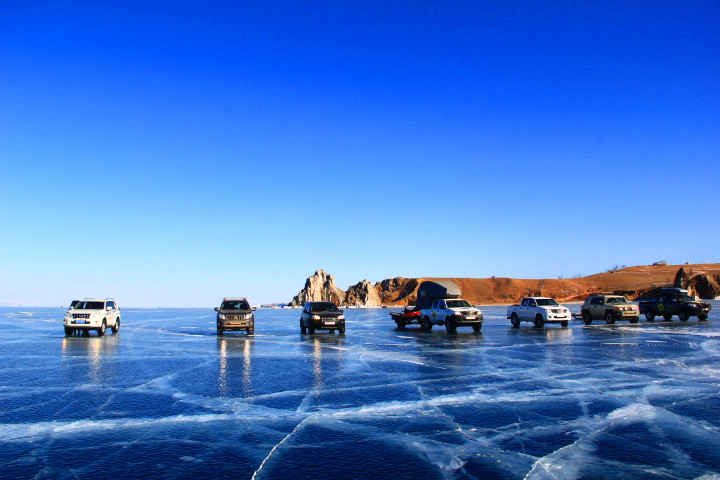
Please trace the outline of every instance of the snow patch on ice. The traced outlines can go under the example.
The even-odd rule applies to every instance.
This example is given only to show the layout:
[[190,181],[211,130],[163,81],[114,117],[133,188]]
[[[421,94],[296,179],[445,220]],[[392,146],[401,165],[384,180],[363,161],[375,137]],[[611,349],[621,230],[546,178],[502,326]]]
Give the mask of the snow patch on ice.
[[656,408],[647,404],[633,404],[618,409],[612,412],[608,416],[608,420],[612,422],[629,423],[634,423],[638,421],[649,421],[654,420],[657,416]]

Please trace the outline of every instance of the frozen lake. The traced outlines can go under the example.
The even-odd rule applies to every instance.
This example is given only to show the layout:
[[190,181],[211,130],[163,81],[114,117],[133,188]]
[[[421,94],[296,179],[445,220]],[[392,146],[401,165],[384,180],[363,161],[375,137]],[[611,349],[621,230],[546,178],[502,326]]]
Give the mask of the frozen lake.
[[674,322],[583,326],[578,320],[565,329],[553,325],[539,331],[527,323],[512,330],[503,307],[482,307],[486,319],[481,335],[460,328],[453,336],[437,326],[429,334],[413,327],[398,332],[386,309],[346,309],[347,333],[299,334],[299,310],[257,310],[255,337],[233,332],[217,338],[212,309],[122,309],[122,328],[118,335],[64,337],[61,309],[0,308],[0,478],[25,479],[284,479],[524,479],[720,479],[720,302],[713,302],[709,322]]

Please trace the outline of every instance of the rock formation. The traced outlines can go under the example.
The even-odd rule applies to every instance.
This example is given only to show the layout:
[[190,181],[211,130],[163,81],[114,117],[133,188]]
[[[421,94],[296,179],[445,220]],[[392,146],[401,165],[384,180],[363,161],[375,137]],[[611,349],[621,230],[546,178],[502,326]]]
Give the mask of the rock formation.
[[416,299],[416,292],[420,282],[416,279],[406,279],[402,277],[394,277],[396,278],[384,280],[375,284],[375,286],[378,290],[382,303],[385,304],[403,302],[409,305],[414,303]]
[[714,299],[720,296],[720,277],[713,278],[711,275],[701,274],[691,278],[691,283],[697,295],[698,296],[703,299]]
[[293,299],[290,303],[290,306],[301,306],[310,301],[331,301],[338,305],[344,303],[345,299],[345,294],[341,289],[336,286],[333,276],[321,270],[318,270],[306,280],[305,286]]
[[686,289],[690,283],[690,277],[682,266],[678,271],[676,275],[674,280],[673,287],[678,288]]
[[372,284],[365,280],[351,287],[345,292],[336,286],[332,276],[320,270],[306,280],[305,288],[290,302],[291,306],[300,306],[309,301],[332,301],[339,305],[344,304],[374,306],[381,305],[394,306],[415,305],[417,289],[423,280],[449,280],[455,282],[461,290],[464,298],[474,304],[516,303],[524,296],[533,294],[553,297],[560,302],[583,301],[590,293],[602,291],[625,295],[630,300],[636,300],[657,288],[674,286],[687,289],[689,294],[705,299],[712,299],[720,296],[720,263],[709,264],[661,265],[626,267],[584,277],[548,279],[480,278],[409,278],[397,277]]
[[682,266],[677,272],[673,286],[677,288],[682,288],[687,289],[690,296],[703,299],[714,299],[720,295],[720,277],[715,276],[705,273],[693,275],[693,272],[688,273]]
[[377,287],[367,280],[364,280],[348,289],[345,294],[345,304],[349,305],[372,306],[381,306],[382,302]]

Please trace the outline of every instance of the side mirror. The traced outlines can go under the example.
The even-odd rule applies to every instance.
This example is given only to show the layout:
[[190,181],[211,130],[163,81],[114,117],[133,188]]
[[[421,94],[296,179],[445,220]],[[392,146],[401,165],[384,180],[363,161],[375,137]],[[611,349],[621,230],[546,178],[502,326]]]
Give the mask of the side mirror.
[[344,313],[344,310],[342,309],[340,309],[340,313]]
[[215,311],[219,311],[219,307],[215,307],[214,310]]

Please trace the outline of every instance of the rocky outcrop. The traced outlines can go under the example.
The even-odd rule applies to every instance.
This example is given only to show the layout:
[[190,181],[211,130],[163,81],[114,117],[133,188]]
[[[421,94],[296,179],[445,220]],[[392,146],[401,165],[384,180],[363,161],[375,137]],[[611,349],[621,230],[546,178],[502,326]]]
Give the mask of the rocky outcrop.
[[720,295],[720,277],[710,275],[705,273],[694,275],[692,271],[689,274],[682,266],[677,272],[673,286],[677,288],[688,289],[688,294],[694,297],[704,299],[714,299]]
[[691,284],[698,296],[703,299],[714,299],[720,296],[720,277],[713,278],[711,275],[703,274],[694,276],[691,280]]
[[382,301],[377,289],[369,280],[364,280],[349,288],[345,293],[345,304],[348,305],[371,306],[382,306]]
[[408,279],[401,277],[394,277],[396,278],[383,280],[375,285],[378,290],[382,304],[388,304],[402,302],[409,305],[414,304],[416,299],[416,292],[420,282],[416,278]]
[[720,297],[720,263],[709,264],[661,265],[626,267],[584,277],[548,279],[482,278],[409,278],[397,277],[372,284],[365,280],[351,287],[345,292],[336,286],[333,277],[320,269],[307,280],[304,288],[291,302],[291,306],[300,306],[309,301],[332,301],[339,305],[345,304],[374,306],[378,305],[391,306],[415,305],[417,290],[421,282],[427,280],[447,280],[455,282],[461,290],[463,297],[471,303],[479,305],[517,302],[525,295],[540,295],[552,297],[561,302],[582,301],[591,293],[602,291],[625,295],[630,300],[636,300],[657,288],[675,285],[679,288],[686,288],[689,294],[706,299]]
[[301,306],[310,301],[330,301],[338,305],[345,303],[345,292],[336,286],[333,276],[321,270],[318,270],[306,280],[305,286],[293,299],[290,303],[290,306]]
[[676,275],[674,280],[673,287],[678,288],[686,289],[690,283],[690,276],[682,266],[678,271]]

